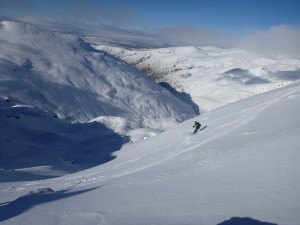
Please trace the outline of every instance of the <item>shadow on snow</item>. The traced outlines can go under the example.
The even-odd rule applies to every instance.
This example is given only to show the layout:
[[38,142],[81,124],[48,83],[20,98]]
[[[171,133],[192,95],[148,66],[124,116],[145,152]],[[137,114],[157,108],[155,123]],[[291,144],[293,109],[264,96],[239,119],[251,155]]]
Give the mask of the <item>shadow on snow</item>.
[[201,131],[207,128],[207,125],[203,126],[203,127],[198,130]]
[[227,220],[221,223],[217,224],[218,225],[277,225],[277,224],[266,222],[264,222],[247,217],[243,218],[237,217],[233,217],[229,220]]
[[160,82],[159,85],[160,85],[172,93],[173,95],[181,100],[186,103],[189,104],[197,115],[201,115],[200,114],[199,106],[195,103],[193,102],[191,97],[188,93],[184,92],[179,92],[172,87],[169,83],[165,82]]
[[100,187],[95,187],[97,188],[92,188],[85,190],[80,191],[72,192],[68,190],[54,191],[52,189],[48,188],[39,189],[39,190],[35,192],[31,192],[28,194],[18,198],[10,203],[0,204],[0,222],[10,219],[23,213],[33,207],[41,204],[66,198],[85,193],[93,190],[98,188]]
[[[116,157],[112,154],[121,149],[122,145],[129,142],[129,137],[120,135],[98,122],[72,124],[72,123],[53,117],[53,115],[47,115],[38,116],[39,112],[35,109],[30,109],[19,107],[15,109],[18,118],[8,118],[4,115],[10,115],[11,111],[0,110],[0,130],[6,131],[0,137],[0,172],[1,182],[22,181],[37,180],[50,178],[68,173],[72,173],[102,164],[112,160]],[[49,167],[56,175],[43,174],[43,170],[49,170]]]
[[270,83],[270,81],[264,78],[257,76],[253,74],[248,70],[243,69],[239,68],[236,68],[232,69],[223,73],[218,80],[223,80],[223,79],[227,80],[231,80],[237,82],[241,84],[248,85],[263,84]]

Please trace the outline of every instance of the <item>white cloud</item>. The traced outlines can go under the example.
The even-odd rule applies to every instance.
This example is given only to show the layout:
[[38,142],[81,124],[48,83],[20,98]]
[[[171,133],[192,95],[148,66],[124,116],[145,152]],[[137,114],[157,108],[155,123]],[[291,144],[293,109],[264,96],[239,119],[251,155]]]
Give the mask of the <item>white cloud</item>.
[[178,26],[174,27],[168,27],[161,29],[157,31],[157,35],[162,37],[163,38],[168,42],[171,44],[176,45],[191,45],[202,46],[207,45],[223,47],[227,47],[232,46],[233,41],[229,37],[214,31],[207,29],[199,27],[183,26]]
[[261,31],[255,31],[249,34],[244,38],[240,42],[239,47],[246,48],[255,51],[272,54],[281,54],[296,55],[300,55],[300,27],[293,27],[286,25],[275,26],[271,27],[267,30]]
[[[18,20],[25,21],[38,25],[47,27],[48,29],[81,35],[91,35],[117,38],[130,37],[133,42],[135,38],[141,39],[159,41],[164,44],[175,46],[185,45],[206,46],[208,45],[222,47],[238,47],[269,54],[277,54],[300,55],[300,27],[294,27],[287,25],[274,26],[264,30],[259,30],[251,31],[243,37],[238,39],[234,38],[234,34],[226,34],[201,27],[181,26],[168,27],[152,30],[148,28],[142,30],[132,29],[133,25],[144,19],[131,9],[124,7],[111,7],[101,4],[94,5],[92,0],[74,0],[63,6],[59,11],[61,13],[50,11],[42,11],[38,6],[23,0],[0,0],[0,15],[8,17],[18,18]],[[45,17],[40,16],[45,12]],[[54,18],[52,13],[56,13]]]

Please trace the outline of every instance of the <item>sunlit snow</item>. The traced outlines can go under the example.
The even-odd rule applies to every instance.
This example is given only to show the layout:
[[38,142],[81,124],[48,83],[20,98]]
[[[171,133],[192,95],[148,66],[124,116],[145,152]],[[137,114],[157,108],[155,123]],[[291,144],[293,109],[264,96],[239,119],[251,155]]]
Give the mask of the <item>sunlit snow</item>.
[[[143,50],[122,50],[124,55],[107,46],[97,50],[78,37],[45,31],[23,23],[1,22],[0,31],[0,223],[9,225],[22,224],[41,225],[64,224],[81,225],[107,224],[122,225],[143,224],[184,225],[263,224],[298,225],[300,220],[300,166],[300,119],[299,58],[285,56],[257,57],[243,50],[229,50],[212,47],[190,47]],[[159,85],[143,75],[138,69],[143,70],[142,61],[136,64],[138,70],[129,64],[142,58],[139,54],[146,54],[145,62],[158,74],[147,73],[158,82],[166,82]],[[198,133],[192,134],[194,121],[199,121],[202,125]],[[115,56],[102,51],[104,48]]]

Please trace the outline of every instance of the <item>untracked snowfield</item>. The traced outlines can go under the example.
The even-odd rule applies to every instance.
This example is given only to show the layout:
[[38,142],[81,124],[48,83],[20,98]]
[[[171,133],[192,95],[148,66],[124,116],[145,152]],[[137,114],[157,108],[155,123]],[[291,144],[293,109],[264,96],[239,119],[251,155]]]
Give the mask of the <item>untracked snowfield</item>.
[[[15,182],[1,182],[0,187],[0,221],[2,225],[29,224],[33,225],[72,224],[102,224],[125,225],[140,224],[187,225],[215,225],[230,220],[228,224],[265,224],[298,225],[300,220],[300,169],[299,164],[300,150],[300,82],[239,101],[203,114],[195,118],[188,120],[157,136],[147,140],[124,145],[120,151],[114,153],[115,159],[101,165],[76,173],[51,179]],[[196,120],[203,124],[199,133],[192,135],[192,124]]]
[[295,56],[263,54],[255,53],[248,50],[233,48],[229,49],[210,46],[206,46],[200,47],[196,46],[174,47],[151,49],[131,49],[105,45],[95,42],[93,46],[97,49],[105,51],[133,65],[145,74],[169,89],[178,97],[188,102],[192,102],[199,106],[200,113],[209,111],[224,105],[261,93],[281,87],[294,82],[300,79],[300,58]]

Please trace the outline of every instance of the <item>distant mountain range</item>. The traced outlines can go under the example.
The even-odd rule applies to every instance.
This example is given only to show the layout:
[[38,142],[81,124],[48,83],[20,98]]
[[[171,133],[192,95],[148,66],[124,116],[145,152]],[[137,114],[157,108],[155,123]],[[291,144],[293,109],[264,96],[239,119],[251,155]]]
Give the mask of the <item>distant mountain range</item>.
[[188,94],[191,101],[199,107],[201,112],[209,111],[213,109],[254,95],[281,87],[294,82],[300,79],[300,57],[294,57],[279,55],[263,55],[240,49],[226,49],[209,46],[203,47],[189,46],[191,47],[176,47],[149,49],[137,49],[109,46],[99,43],[94,45],[96,49],[105,51],[133,65],[145,74],[157,82],[168,88],[179,97],[186,99]]

